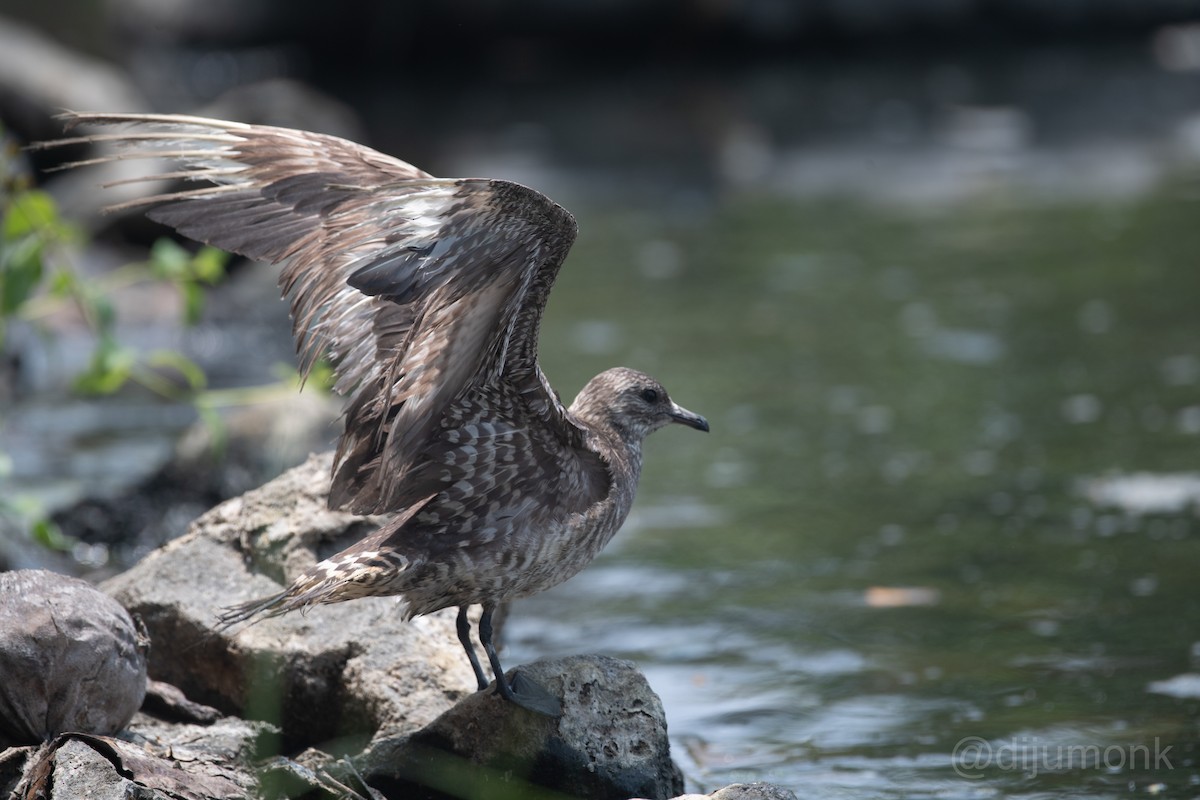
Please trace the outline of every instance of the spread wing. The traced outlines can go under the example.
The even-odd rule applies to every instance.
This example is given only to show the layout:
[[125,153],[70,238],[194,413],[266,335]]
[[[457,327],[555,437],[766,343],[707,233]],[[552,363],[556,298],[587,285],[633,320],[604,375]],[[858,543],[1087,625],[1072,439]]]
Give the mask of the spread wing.
[[430,474],[426,448],[472,415],[462,413],[463,399],[496,394],[519,399],[521,421],[538,426],[539,460],[557,464],[598,488],[585,494],[595,498],[607,479],[583,445],[586,434],[567,413],[536,363],[537,334],[548,292],[577,231],[572,216],[537,191],[500,180],[438,179],[404,162],[332,136],[280,128],[173,115],[69,113],[68,125],[118,125],[120,130],[43,143],[40,147],[87,142],[110,147],[105,154],[67,167],[129,159],[162,159],[150,175],[121,182],[186,180],[184,187],[113,207],[148,206],[150,216],[189,237],[252,258],[282,265],[280,285],[291,306],[294,335],[305,375],[318,355],[327,354],[335,367],[337,391],[347,396],[346,426],[335,461],[330,504],[364,514],[399,510],[428,495],[429,480],[422,480],[421,496],[405,482],[410,473]]

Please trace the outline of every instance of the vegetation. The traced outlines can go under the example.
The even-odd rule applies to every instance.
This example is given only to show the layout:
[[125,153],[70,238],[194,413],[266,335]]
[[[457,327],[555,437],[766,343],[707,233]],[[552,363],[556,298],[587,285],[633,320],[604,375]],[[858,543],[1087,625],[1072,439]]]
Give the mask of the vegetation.
[[[159,239],[150,249],[147,261],[127,265],[95,278],[83,275],[73,255],[88,243],[80,227],[62,218],[51,195],[34,187],[13,168],[15,154],[8,149],[0,155],[0,353],[5,350],[13,325],[30,325],[42,336],[54,335],[44,322],[71,306],[93,335],[94,345],[86,369],[73,377],[72,389],[86,395],[111,395],[134,383],[170,400],[193,402],[203,418],[213,425],[220,424],[203,370],[183,354],[170,348],[141,352],[120,341],[117,335],[117,316],[112,299],[117,291],[139,283],[158,282],[172,285],[183,297],[181,324],[192,325],[200,318],[207,288],[223,278],[229,255],[208,246],[192,252],[170,239]],[[26,520],[35,539],[59,550],[72,544],[44,517],[44,511],[17,497],[0,496],[0,512]],[[0,451],[0,479],[11,473],[11,460]]]
[[[113,291],[143,281],[165,281],[175,286],[184,298],[182,323],[192,324],[199,318],[204,299],[204,288],[217,282],[224,274],[228,254],[207,246],[192,254],[170,239],[160,239],[152,246],[147,262],[131,264],[92,281],[81,275],[69,253],[84,240],[78,228],[60,217],[51,196],[37,189],[18,189],[7,194],[0,234],[0,347],[4,344],[7,329],[17,319],[36,324],[67,303],[74,306],[95,336],[95,346],[87,370],[75,377],[74,389],[87,394],[112,394],[132,381],[166,397],[179,398],[206,388],[203,371],[178,351],[162,349],[142,354],[123,344],[115,336],[116,316],[111,299]],[[184,380],[182,385],[162,378],[162,368],[173,368]]]

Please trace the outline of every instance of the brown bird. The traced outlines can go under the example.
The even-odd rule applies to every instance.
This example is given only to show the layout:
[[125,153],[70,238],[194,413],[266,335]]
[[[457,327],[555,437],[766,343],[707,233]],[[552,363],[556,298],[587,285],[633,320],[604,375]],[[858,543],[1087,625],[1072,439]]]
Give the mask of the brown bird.
[[482,604],[479,635],[502,697],[543,714],[560,714],[558,701],[528,679],[506,680],[493,643],[492,618],[499,603],[545,590],[580,572],[611,539],[630,511],[642,465],[642,439],[673,421],[707,432],[707,420],[675,404],[659,382],[635,369],[611,368],[589,381],[568,409],[561,402],[537,362],[538,331],[550,288],[578,230],[572,215],[537,191],[505,180],[436,178],[404,162],[336,137],[288,129],[176,115],[69,113],[66,125],[116,125],[119,129],[37,145],[104,144],[109,152],[67,167],[143,158],[167,160],[147,176],[119,181],[186,181],[185,187],[112,207],[148,206],[150,217],[189,237],[254,259],[282,265],[280,285],[289,304],[303,375],[322,354],[334,365],[337,391],[346,396],[345,423],[334,462],[328,505],[361,514],[395,514],[382,528],[311,569],[278,594],[229,609],[220,619],[225,624],[366,596],[400,595],[405,618],[458,606],[458,634],[482,690],[489,684],[472,647],[467,607]]

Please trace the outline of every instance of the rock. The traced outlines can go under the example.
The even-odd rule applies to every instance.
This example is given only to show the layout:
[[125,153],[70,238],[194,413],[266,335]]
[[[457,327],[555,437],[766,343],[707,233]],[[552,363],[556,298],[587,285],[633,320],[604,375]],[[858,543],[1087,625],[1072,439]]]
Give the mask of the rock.
[[749,784],[733,784],[717,790],[709,794],[687,794],[676,797],[671,800],[797,800],[796,794],[790,790],[780,786],[763,782],[757,782]]
[[[330,455],[315,456],[261,488],[224,503],[197,519],[188,532],[105,584],[105,589],[143,620],[152,640],[148,666],[152,681],[145,708],[130,721],[131,709],[106,721],[103,735],[69,732],[57,722],[45,735],[59,735],[40,747],[14,748],[0,754],[0,790],[57,800],[84,796],[238,800],[267,792],[388,798],[473,796],[501,782],[517,796],[551,791],[578,798],[672,797],[682,792],[682,775],[671,759],[662,703],[631,663],[602,656],[577,656],[526,664],[510,672],[537,682],[561,701],[563,716],[550,719],[505,702],[491,690],[475,693],[473,674],[456,641],[453,609],[404,624],[390,598],[363,599],[272,619],[233,632],[217,630],[219,609],[279,590],[279,585],[372,529],[377,522],[326,508]],[[35,584],[47,592],[87,598],[88,617],[124,616],[123,638],[108,636],[137,653],[133,624],[117,603],[81,582],[42,572],[0,576],[13,585],[3,592],[28,604]],[[787,800],[795,795],[766,783],[727,787],[709,796],[715,800]],[[14,613],[41,631],[40,605],[6,603],[0,607],[0,630],[15,629]],[[67,649],[96,638],[74,622],[61,636]],[[89,711],[110,708],[119,697],[102,681]],[[3,674],[36,676],[40,663],[4,665]],[[13,650],[47,660],[47,652],[25,641]],[[140,670],[140,692],[146,692],[146,660]],[[124,663],[109,652],[110,666]]]
[[147,672],[146,649],[148,642],[127,612],[116,601],[81,580],[41,570],[25,570],[0,574],[0,675],[6,676],[0,683],[0,747],[38,743],[66,731],[112,735],[126,726],[141,704],[146,690]]
[[258,796],[258,785],[249,763],[256,741],[271,726],[228,718],[210,726],[168,725],[141,714],[122,739],[76,733],[61,735],[28,756],[24,778],[12,796],[44,797],[50,800],[74,800],[85,797],[100,800],[126,800],[130,798],[173,800],[238,800]]
[[147,692],[142,708],[161,719],[202,724],[210,724],[220,719],[221,715],[218,710],[190,700],[176,687],[161,681],[149,680],[147,687]]
[[[147,668],[154,677],[144,710],[128,722],[132,709],[106,720],[103,735],[62,731],[83,725],[56,723],[42,735],[59,735],[40,747],[13,748],[0,754],[0,790],[20,796],[120,798],[229,799],[261,796],[264,792],[392,798],[473,796],[501,782],[516,796],[551,791],[578,798],[672,797],[682,792],[682,775],[671,760],[662,704],[632,664],[603,656],[577,656],[526,664],[510,672],[538,682],[561,701],[563,716],[551,719],[506,703],[491,690],[475,693],[473,675],[456,639],[453,609],[402,623],[389,598],[368,598],[284,616],[234,631],[217,630],[219,609],[277,591],[279,586],[373,528],[377,521],[327,509],[330,457],[322,454],[254,491],[221,504],[195,521],[188,531],[103,587],[143,621],[153,642]],[[85,618],[117,616],[125,619],[104,663],[113,668],[137,642],[132,622],[116,602],[79,581],[41,572],[0,575],[9,584],[0,611],[0,630],[20,630],[13,617],[43,629],[31,586],[87,599]],[[777,786],[730,786],[710,796],[716,800],[783,800],[794,796]],[[12,650],[43,661],[2,665],[3,675],[34,676],[51,655],[27,640]],[[96,637],[77,621],[61,629],[66,650]],[[104,682],[88,713],[118,705]],[[0,695],[10,697],[30,691],[22,684],[5,684]],[[146,690],[146,665],[142,660],[139,695]]]
[[47,766],[45,777],[48,788],[35,782],[33,791],[45,793],[51,797],[87,797],[99,800],[123,800],[126,796],[126,790],[133,782],[119,774],[112,763],[94,749],[88,741],[68,738],[61,745],[52,750],[53,762]]
[[282,728],[282,747],[292,752],[314,745],[333,752],[355,752],[374,737],[411,733],[428,723],[473,689],[472,673],[456,639],[453,610],[404,623],[397,614],[393,599],[371,598],[270,619],[233,632],[216,630],[220,608],[278,591],[280,584],[372,529],[375,522],[326,508],[330,456],[317,456],[265,486],[220,505],[197,520],[185,536],[152,553],[132,569],[106,582],[105,588],[144,620],[154,643],[149,666],[151,675],[179,687],[189,698],[231,714],[270,719]]
[[[526,665],[518,670],[561,698],[564,714],[553,720],[508,704],[491,691],[474,692],[474,677],[455,636],[454,609],[402,623],[390,598],[367,598],[267,620],[233,632],[217,630],[219,609],[278,591],[280,584],[369,531],[379,522],[327,509],[330,456],[315,456],[263,487],[220,505],[197,520],[186,535],[149,555],[135,567],[107,582],[104,588],[142,618],[155,644],[150,657],[150,674],[183,690],[189,703],[165,689],[155,689],[155,702],[173,715],[197,713],[193,703],[209,704],[225,714],[269,720],[279,725],[279,741],[262,746],[262,754],[301,753],[274,761],[268,770],[301,787],[357,786],[364,797],[379,789],[385,797],[430,796],[447,780],[458,786],[503,779],[589,798],[669,797],[682,791],[682,777],[670,758],[662,704],[632,664],[600,656],[581,656]],[[156,741],[175,752],[187,740],[162,720]],[[124,738],[142,736],[143,714]],[[359,783],[347,765],[352,763],[366,783]]]
[[472,694],[416,734],[389,742],[378,742],[356,762],[366,782],[390,797],[440,796],[437,792],[470,797],[489,781],[504,780],[519,797],[522,786],[549,789],[572,797],[620,800],[635,796],[667,797],[682,791],[682,775],[670,758],[665,718],[660,700],[631,662],[595,655],[540,661],[514,669],[535,681],[561,700],[564,714],[556,720],[511,705],[491,691]]
[[734,784],[713,792],[709,797],[713,800],[797,800],[796,794],[790,790],[776,785],[762,782],[757,782],[749,784]]
[[108,496],[92,496],[53,512],[52,519],[66,535],[91,544],[104,544],[108,549],[110,562],[121,569],[132,565],[139,557],[185,533],[195,519],[216,504],[257,487],[303,460],[313,449],[328,446],[339,409],[329,395],[316,391],[299,392],[292,386],[280,386],[249,406],[234,408],[222,414],[218,429],[204,421],[195,422],[180,438],[172,457],[148,476]]

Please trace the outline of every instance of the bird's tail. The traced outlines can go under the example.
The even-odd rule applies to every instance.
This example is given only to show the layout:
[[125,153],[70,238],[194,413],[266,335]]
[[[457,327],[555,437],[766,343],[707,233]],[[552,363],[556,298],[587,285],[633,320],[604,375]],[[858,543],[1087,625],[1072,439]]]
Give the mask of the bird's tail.
[[218,630],[224,630],[241,622],[262,620],[318,605],[333,603],[374,595],[386,595],[403,593],[396,587],[397,577],[409,567],[407,560],[394,553],[352,549],[321,562],[299,577],[287,588],[277,593],[223,609],[218,616]]
[[282,591],[222,609],[218,616],[218,630],[225,630],[241,622],[258,621],[283,615],[294,610],[303,610],[315,605],[350,599],[354,596],[340,591],[341,586],[327,574],[323,576],[317,573],[327,562],[323,562],[313,570],[303,575]]
[[290,588],[277,593],[233,606],[222,608],[217,617],[218,624],[217,631],[223,631],[237,624],[252,620],[257,622],[271,617],[282,615],[293,608],[289,603]]
[[406,588],[406,577],[412,563],[390,540],[433,496],[431,495],[408,508],[381,528],[345,550],[313,566],[280,592],[223,609],[218,616],[219,631],[239,623],[279,616],[298,609],[302,610],[315,605],[334,603],[364,597],[403,594]]

